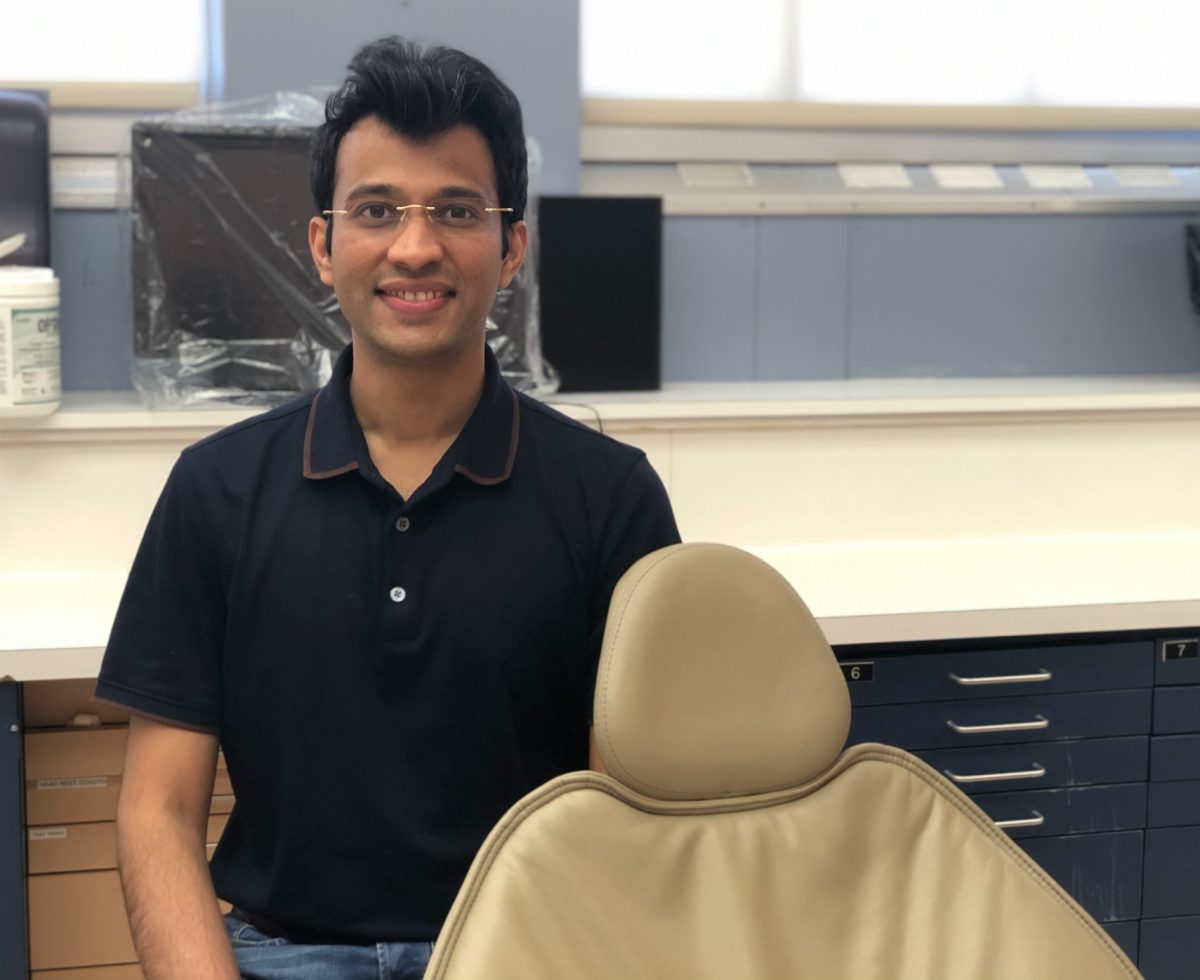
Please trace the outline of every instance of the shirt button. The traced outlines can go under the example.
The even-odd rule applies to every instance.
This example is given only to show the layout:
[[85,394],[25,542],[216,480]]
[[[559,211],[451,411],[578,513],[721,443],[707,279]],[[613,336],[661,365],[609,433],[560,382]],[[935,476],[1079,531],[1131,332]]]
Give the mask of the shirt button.
[[394,587],[390,590],[389,595],[392,601],[398,603],[403,602],[406,598],[406,592],[404,588],[400,587]]
[[410,519],[406,516],[401,516],[395,520],[395,529],[399,532],[406,532],[410,527]]

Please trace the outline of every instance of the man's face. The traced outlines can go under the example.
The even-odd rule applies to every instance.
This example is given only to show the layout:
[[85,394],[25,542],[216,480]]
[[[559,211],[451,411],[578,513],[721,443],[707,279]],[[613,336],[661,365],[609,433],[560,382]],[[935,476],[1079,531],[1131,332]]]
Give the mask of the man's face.
[[332,207],[358,213],[334,216],[331,248],[326,248],[326,218],[312,218],[309,229],[310,248],[322,281],[333,288],[352,330],[357,357],[402,364],[444,362],[472,355],[483,342],[485,321],[497,290],[509,284],[525,255],[527,232],[523,221],[513,225],[507,255],[501,257],[502,225],[500,213],[486,213],[476,228],[465,231],[426,220],[425,212],[411,208],[397,226],[393,218],[374,227],[372,216],[389,214],[386,205],[428,204],[450,200],[478,200],[479,205],[506,207],[509,202],[498,201],[492,160],[485,140],[472,126],[460,125],[423,143],[407,139],[373,116],[360,120],[344,135],[338,150]]

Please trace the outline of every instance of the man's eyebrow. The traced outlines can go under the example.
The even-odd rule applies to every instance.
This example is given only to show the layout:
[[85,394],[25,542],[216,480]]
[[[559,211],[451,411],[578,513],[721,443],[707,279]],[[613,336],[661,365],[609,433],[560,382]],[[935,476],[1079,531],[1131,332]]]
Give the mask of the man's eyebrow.
[[[345,196],[347,202],[366,197],[382,197],[393,201],[402,195],[400,189],[394,185],[384,183],[363,184],[354,188]],[[465,198],[487,201],[486,195],[477,188],[466,186],[449,186],[439,189],[434,199],[456,198],[460,199]]]
[[384,183],[368,184],[360,185],[352,189],[347,195],[346,200],[348,201],[363,197],[377,196],[386,197],[394,197],[397,192],[397,188],[392,185]]
[[450,186],[441,188],[437,196],[440,198],[471,198],[486,201],[486,195],[476,188],[460,186]]

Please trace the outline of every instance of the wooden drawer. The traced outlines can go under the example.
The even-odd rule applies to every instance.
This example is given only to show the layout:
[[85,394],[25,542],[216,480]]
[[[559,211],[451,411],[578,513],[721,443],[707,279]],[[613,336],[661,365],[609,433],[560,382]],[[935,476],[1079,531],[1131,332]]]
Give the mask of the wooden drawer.
[[138,965],[133,964],[46,971],[33,971],[31,975],[32,980],[144,980],[144,975]]
[[1192,735],[1162,736],[1151,738],[1150,761],[1150,777],[1152,781],[1164,781],[1200,779],[1200,734]]
[[1147,789],[1145,782],[1089,787],[1068,787],[1056,789],[986,794],[974,800],[995,822],[1014,822],[1004,828],[1013,838],[1036,837],[1142,829],[1145,825]]
[[870,705],[993,697],[1009,695],[1044,694],[1146,687],[1153,684],[1153,644],[1146,642],[1121,643],[923,654],[893,654],[864,658],[855,657],[849,650],[839,656],[846,661],[867,660],[872,663],[872,680],[848,684],[853,705]]
[[965,748],[921,751],[915,754],[948,777],[964,792],[973,795],[1003,791],[1146,781],[1148,772],[1149,736],[1142,735],[1118,738],[1070,740]]
[[1153,734],[1179,734],[1200,732],[1200,684],[1190,686],[1166,687],[1155,689],[1154,696]]
[[1142,868],[1143,830],[1046,838],[1027,838],[1019,841],[1021,847],[1036,861],[1100,923],[1140,918],[1142,903]]
[[1145,854],[1145,886],[1146,894],[1144,914],[1149,917],[1163,917],[1200,915],[1200,826],[1154,829],[1146,831]]
[[[117,831],[115,822],[69,824],[55,827],[30,827],[27,831],[27,866],[29,875],[112,869],[117,869]],[[216,844],[228,820],[227,814],[209,815],[206,841],[211,847]]]
[[1148,827],[1160,827],[1200,825],[1200,779],[1175,782],[1158,782],[1149,784],[1149,790],[1147,823]]
[[882,742],[911,750],[1077,738],[1147,734],[1150,728],[1151,688],[1136,690],[936,702],[905,705],[856,707],[851,716],[850,742]]
[[35,970],[131,963],[137,960],[129,929],[117,871],[99,871],[73,874],[38,875],[30,878],[28,888],[31,968]]
[[[26,824],[30,826],[55,825],[115,820],[122,776],[94,777],[71,779],[27,780],[25,784]],[[234,802],[230,779],[226,770],[218,770],[215,775],[213,796],[210,805],[210,813],[230,813]]]
[[1142,920],[1139,941],[1139,966],[1146,980],[1196,980],[1200,958],[1200,916]]

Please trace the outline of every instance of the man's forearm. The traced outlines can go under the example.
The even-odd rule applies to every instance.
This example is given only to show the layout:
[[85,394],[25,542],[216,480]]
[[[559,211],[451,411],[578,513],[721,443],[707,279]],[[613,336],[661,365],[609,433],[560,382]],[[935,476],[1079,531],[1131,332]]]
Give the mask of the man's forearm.
[[134,942],[147,980],[237,980],[239,975],[206,864],[204,833],[173,815],[161,813],[140,814],[119,821],[118,840],[121,877]]

